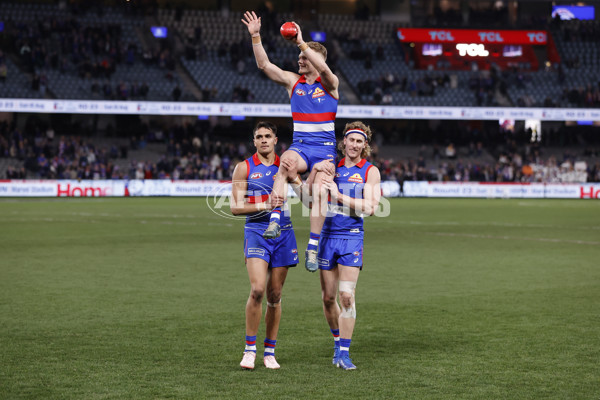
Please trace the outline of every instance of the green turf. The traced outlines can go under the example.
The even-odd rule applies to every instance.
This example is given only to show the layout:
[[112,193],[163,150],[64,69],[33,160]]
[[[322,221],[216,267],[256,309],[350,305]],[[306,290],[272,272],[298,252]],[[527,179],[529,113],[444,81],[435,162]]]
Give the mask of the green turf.
[[[408,399],[597,399],[600,391],[600,201],[518,200],[392,199],[390,217],[366,220],[365,265],[357,290],[358,319],[351,351],[358,370],[345,372],[331,366],[332,340],[321,310],[318,275],[305,272],[303,265],[290,272],[283,296],[283,318],[276,352],[282,368],[277,371],[266,370],[259,361],[255,371],[242,371],[238,366],[243,348],[245,303],[250,288],[242,257],[242,222],[223,219],[212,214],[203,199],[120,199],[0,200],[0,399],[194,399],[198,398],[283,399],[403,398]],[[294,220],[301,254],[308,235],[307,221],[295,207]],[[258,342],[265,336],[262,324]]]

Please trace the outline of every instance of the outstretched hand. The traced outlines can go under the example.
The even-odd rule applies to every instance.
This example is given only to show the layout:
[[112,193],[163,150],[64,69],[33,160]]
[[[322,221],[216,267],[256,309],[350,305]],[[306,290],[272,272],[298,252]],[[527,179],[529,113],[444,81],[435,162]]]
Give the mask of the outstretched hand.
[[300,44],[304,42],[302,35],[302,32],[300,27],[296,22],[292,21],[292,22],[296,27],[297,31],[297,35],[291,39],[288,39],[292,41],[297,45]]
[[244,14],[244,18],[240,20],[247,26],[247,27],[250,34],[253,35],[260,33],[261,23],[261,18],[256,15],[254,11],[251,12],[247,11]]

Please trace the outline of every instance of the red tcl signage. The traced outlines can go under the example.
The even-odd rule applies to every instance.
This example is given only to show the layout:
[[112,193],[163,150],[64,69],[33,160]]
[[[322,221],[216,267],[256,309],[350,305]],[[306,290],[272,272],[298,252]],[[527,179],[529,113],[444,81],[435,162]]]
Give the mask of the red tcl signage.
[[479,43],[483,44],[487,43],[504,44],[541,45],[547,44],[547,36],[546,31],[504,30],[484,30],[442,29],[412,28],[398,28],[397,35],[400,41],[405,42],[446,43]]

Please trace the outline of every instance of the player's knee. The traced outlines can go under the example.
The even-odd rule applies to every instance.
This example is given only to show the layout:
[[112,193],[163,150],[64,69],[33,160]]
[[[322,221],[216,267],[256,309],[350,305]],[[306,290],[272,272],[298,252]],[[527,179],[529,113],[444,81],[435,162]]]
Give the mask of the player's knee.
[[334,305],[336,300],[336,298],[335,293],[331,293],[324,291],[322,293],[322,300],[325,307],[330,307]]
[[287,152],[286,152],[282,154],[280,159],[280,163],[279,167],[280,171],[286,171],[288,170],[284,162],[283,164],[282,161],[290,162],[294,162],[295,160],[295,155]]
[[351,293],[345,292],[340,292],[340,302],[342,307],[345,308],[351,308],[353,304],[353,296]]
[[352,281],[340,281],[339,284],[340,300],[342,308],[342,313],[346,313],[345,317],[349,318],[351,317],[355,317],[354,297],[356,282]]
[[281,288],[277,288],[279,289],[270,289],[267,294],[267,302],[271,304],[277,304],[281,302]]
[[254,302],[258,303],[262,303],[264,296],[264,291],[265,293],[264,287],[257,286],[253,286],[251,290],[250,297],[250,299]]

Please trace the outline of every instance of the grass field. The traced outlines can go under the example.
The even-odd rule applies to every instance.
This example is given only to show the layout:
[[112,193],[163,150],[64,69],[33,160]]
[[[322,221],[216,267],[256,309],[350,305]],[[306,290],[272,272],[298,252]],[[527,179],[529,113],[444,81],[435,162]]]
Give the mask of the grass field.
[[[265,370],[260,357],[256,371],[244,371],[239,368],[244,338],[244,306],[250,288],[242,257],[242,222],[223,219],[212,214],[203,199],[130,198],[120,199],[0,200],[0,399],[191,399],[214,398],[257,399],[368,399],[598,399],[600,395],[600,210],[599,201],[407,199],[391,199],[391,215],[386,218],[371,218],[366,221],[365,264],[357,290],[357,322],[351,352],[358,370],[345,372],[331,366],[332,338],[322,314],[318,276],[304,270],[303,264],[289,273],[283,296],[283,318],[276,352],[282,370]],[[294,219],[300,250],[307,244],[308,222],[295,207]],[[264,324],[259,331],[258,343],[264,338]]]

